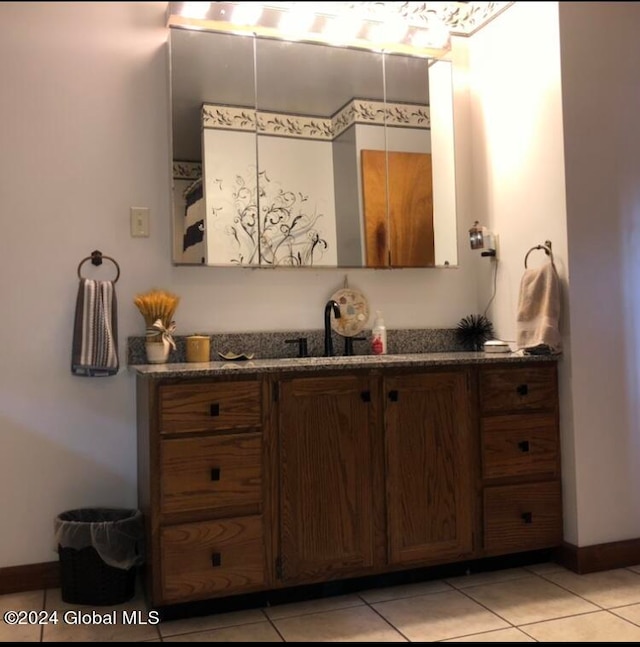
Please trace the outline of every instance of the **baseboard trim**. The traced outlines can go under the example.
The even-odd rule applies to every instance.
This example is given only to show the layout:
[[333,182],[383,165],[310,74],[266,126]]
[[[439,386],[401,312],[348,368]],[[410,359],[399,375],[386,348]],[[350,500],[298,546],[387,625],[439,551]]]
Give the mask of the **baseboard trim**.
[[584,574],[632,566],[640,564],[640,538],[583,547],[579,547],[565,542],[559,552],[558,561],[567,568],[579,574]]
[[[557,552],[557,561],[567,568],[579,574],[583,574],[632,566],[640,564],[640,538],[583,547],[579,547],[565,542]],[[55,588],[60,587],[60,565],[58,561],[0,568],[0,595],[40,589]]]
[[53,562],[49,562],[10,567],[0,568],[0,595],[25,591],[53,588],[58,588],[60,585],[60,566],[58,561]]

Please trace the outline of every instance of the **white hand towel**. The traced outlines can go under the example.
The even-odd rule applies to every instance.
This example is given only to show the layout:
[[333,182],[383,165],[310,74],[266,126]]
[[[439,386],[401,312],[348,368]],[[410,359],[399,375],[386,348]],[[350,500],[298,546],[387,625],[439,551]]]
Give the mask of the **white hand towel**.
[[561,309],[561,285],[555,266],[551,260],[537,268],[526,269],[521,280],[517,319],[517,348],[532,353],[559,353],[562,349],[562,342],[559,328]]

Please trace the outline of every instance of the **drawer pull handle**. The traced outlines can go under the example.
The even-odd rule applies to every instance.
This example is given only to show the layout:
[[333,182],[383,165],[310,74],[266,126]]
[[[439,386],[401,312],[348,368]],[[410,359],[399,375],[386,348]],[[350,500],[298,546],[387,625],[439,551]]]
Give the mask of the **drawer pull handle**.
[[363,402],[367,403],[371,402],[371,392],[368,390],[364,391],[362,391],[360,395]]
[[532,517],[532,513],[530,512],[523,512],[521,516],[525,524],[531,524],[533,520]]
[[390,390],[388,394],[389,399],[393,402],[397,402],[399,397],[399,394],[397,390]]
[[528,385],[526,384],[521,384],[516,387],[516,390],[519,395],[524,396],[528,394]]
[[220,415],[220,407],[218,403],[215,403],[210,405],[210,414],[213,418]]
[[219,481],[220,479],[220,468],[212,468],[211,471],[211,481]]
[[221,553],[216,552],[212,554],[211,559],[212,565],[213,567],[217,567],[221,566]]
[[530,441],[526,440],[524,441],[520,441],[518,444],[519,449],[523,452],[529,452],[530,446],[529,447],[529,442]]

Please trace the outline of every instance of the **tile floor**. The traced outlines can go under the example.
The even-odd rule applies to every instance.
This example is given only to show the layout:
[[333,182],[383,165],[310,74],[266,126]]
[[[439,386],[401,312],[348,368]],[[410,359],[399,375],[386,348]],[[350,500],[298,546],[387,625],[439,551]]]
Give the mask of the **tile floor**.
[[[90,642],[137,641],[164,642],[436,642],[640,642],[640,566],[584,575],[578,575],[556,564],[544,563],[535,565],[365,591],[359,593],[209,616],[154,623],[141,593],[125,604],[112,607],[73,606],[62,602],[59,589],[27,592],[0,596],[0,611],[40,611],[39,617],[53,618],[51,611],[58,610],[58,624],[11,625],[0,621],[0,642]],[[146,623],[125,624],[123,617],[136,617],[133,611]],[[96,623],[105,616],[116,619],[116,624]]]

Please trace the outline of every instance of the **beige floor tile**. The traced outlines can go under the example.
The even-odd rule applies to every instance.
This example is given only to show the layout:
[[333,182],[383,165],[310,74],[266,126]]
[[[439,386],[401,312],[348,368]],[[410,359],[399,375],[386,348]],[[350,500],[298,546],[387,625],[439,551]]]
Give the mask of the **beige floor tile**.
[[163,639],[164,642],[244,642],[248,643],[261,642],[282,642],[281,638],[270,623],[266,621],[238,626],[215,629],[207,631],[188,634],[184,634]]
[[635,565],[628,567],[629,569],[635,572],[640,573],[640,565]]
[[208,615],[163,622],[159,624],[160,635],[164,637],[209,630],[254,623],[259,622],[264,622],[266,619],[264,613],[257,608],[248,610],[226,613]]
[[640,642],[640,628],[618,617],[607,611],[600,611],[593,613],[585,614],[528,625],[520,628],[539,642],[631,642]]
[[46,610],[58,610],[60,622],[55,625],[48,625],[44,627],[42,642],[109,642],[130,641],[137,642],[160,638],[157,616],[147,611],[147,605],[142,593],[138,592],[133,599],[123,604],[108,606],[73,605],[62,601],[60,589],[52,589],[46,591]]
[[452,590],[452,587],[443,581],[442,580],[414,583],[383,588],[366,590],[359,593],[359,596],[369,604],[409,597]]
[[[26,612],[32,611],[44,611],[44,591],[39,591],[31,591],[12,594],[8,594],[0,596],[0,618],[3,618],[6,611]],[[21,624],[9,625],[4,620],[0,620],[0,642],[39,642],[41,637],[42,629],[43,625],[37,624]],[[43,622],[47,621],[48,617],[43,615],[37,618],[38,621]],[[19,618],[19,622],[28,622],[28,617]]]
[[284,604],[265,608],[264,611],[272,620],[301,615],[316,613],[345,608],[364,605],[363,600],[356,595],[344,595],[342,596],[335,596],[288,604]]
[[544,562],[542,563],[529,565],[523,568],[526,570],[539,575],[544,575],[544,574],[556,571],[563,571],[568,570],[563,566],[557,563],[553,562]]
[[560,572],[554,572],[543,575],[545,578],[602,607],[607,608],[640,603],[640,574],[624,569],[617,569],[608,571],[581,575],[567,570]]
[[517,625],[536,622],[599,610],[596,606],[540,577],[533,575],[510,581],[466,588],[465,593],[512,624]]
[[375,604],[373,608],[412,642],[431,642],[508,627],[508,623],[459,592],[454,590],[448,592],[436,593]]
[[407,642],[404,638],[368,606],[362,606],[276,620],[274,624],[287,642]]
[[531,642],[535,642],[534,639],[516,628],[508,628],[495,631],[492,631],[479,634],[446,640],[442,642]]
[[512,569],[505,569],[493,571],[473,573],[466,575],[445,579],[445,582],[458,589],[463,589],[468,587],[497,582],[513,580],[531,574],[522,568],[514,568]]
[[631,605],[622,607],[619,607],[609,610],[613,613],[640,626],[640,604]]

